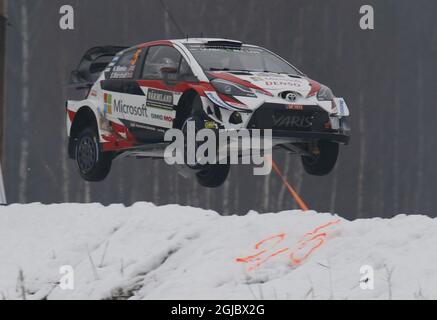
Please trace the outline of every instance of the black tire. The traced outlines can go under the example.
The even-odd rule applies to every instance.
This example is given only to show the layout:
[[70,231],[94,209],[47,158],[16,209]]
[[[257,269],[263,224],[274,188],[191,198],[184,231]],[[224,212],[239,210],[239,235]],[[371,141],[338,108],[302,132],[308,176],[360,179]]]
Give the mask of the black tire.
[[339,150],[339,144],[334,142],[326,141],[319,141],[318,144],[319,154],[312,156],[302,156],[302,162],[305,170],[308,174],[316,176],[321,176],[328,175],[334,168],[338,158]]
[[[196,170],[203,169],[207,167],[207,165],[202,165],[197,163],[195,164],[188,164],[187,143],[187,122],[194,122],[195,126],[195,131],[196,133],[201,130],[205,128],[205,121],[207,118],[203,111],[200,96],[196,95],[193,100],[190,113],[188,117],[184,121],[182,127],[182,131],[184,135],[185,139],[185,147],[184,151],[185,159],[185,164],[190,168]],[[195,141],[195,152],[197,155],[197,148],[203,143],[201,142]]]
[[[196,115],[194,115],[188,118],[187,118],[183,125],[182,129],[185,139],[184,149],[185,163],[188,167],[195,170],[204,168],[205,166],[197,163],[195,164],[188,164],[188,160],[187,137],[187,123],[191,121],[192,122],[194,122],[195,126],[195,131],[196,135],[199,130],[203,129],[203,120],[200,116]],[[195,141],[194,140],[195,146],[195,154],[197,154],[197,149],[201,144],[201,142]]]
[[112,153],[108,152],[101,152],[95,129],[89,128],[85,128],[79,135],[75,147],[76,162],[79,170],[79,172],[83,179],[90,182],[98,182],[104,180],[110,172],[112,161]]
[[199,184],[204,187],[211,188],[216,188],[221,186],[226,180],[229,174],[230,168],[230,164],[213,164],[215,165],[210,165],[200,172],[196,173],[196,177]]
[[[211,188],[216,188],[221,186],[226,180],[229,174],[230,170],[230,164],[212,164],[202,165],[198,164],[192,165],[188,165],[186,160],[186,165],[190,168],[198,171],[196,174],[196,178],[199,184],[204,187]],[[207,118],[203,111],[200,96],[196,95],[193,99],[191,109],[189,116],[185,120],[182,129],[186,139],[186,125],[187,121],[194,121],[195,125],[196,132],[199,130],[204,129],[204,122]],[[196,151],[197,153],[197,148],[201,143],[196,143]],[[185,156],[187,157],[187,151],[185,148]]]

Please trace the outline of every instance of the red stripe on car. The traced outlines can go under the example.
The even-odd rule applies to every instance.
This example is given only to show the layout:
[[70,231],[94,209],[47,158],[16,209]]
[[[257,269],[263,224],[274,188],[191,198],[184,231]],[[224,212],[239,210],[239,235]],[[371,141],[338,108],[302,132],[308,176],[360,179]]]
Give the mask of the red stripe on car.
[[234,105],[240,107],[248,107],[245,104],[233,97],[225,95],[226,94],[218,93],[218,96],[225,102],[231,104],[231,106]]
[[[109,135],[102,135],[102,138],[108,142],[102,143],[102,147],[103,151],[113,151],[135,147],[136,141],[132,134],[130,133],[128,128],[122,125],[112,122],[111,121],[111,126],[113,130],[113,133]],[[125,139],[119,134],[126,134],[127,139]]]
[[119,140],[114,137],[110,136],[102,136],[106,141],[110,140],[112,141],[102,143],[101,145],[104,152],[111,151],[116,151],[124,149],[128,149],[133,147],[135,146],[132,142],[125,140]]
[[307,97],[311,97],[317,94],[321,88],[321,85],[317,82],[311,79],[307,79],[310,83],[311,89]]
[[181,93],[185,92],[190,89],[194,90],[201,96],[205,96],[204,91],[210,91],[214,90],[212,86],[207,82],[201,82],[197,83],[185,82],[178,83],[174,86],[170,86],[166,85],[163,81],[157,80],[138,80],[137,83],[142,87],[146,87],[156,89],[169,91]]
[[143,48],[148,47],[162,45],[173,46],[173,43],[170,41],[166,40],[163,40],[159,41],[154,41],[145,43],[138,45],[139,48]]
[[68,115],[71,122],[73,122],[74,118],[75,118],[76,112],[75,112],[68,110]]

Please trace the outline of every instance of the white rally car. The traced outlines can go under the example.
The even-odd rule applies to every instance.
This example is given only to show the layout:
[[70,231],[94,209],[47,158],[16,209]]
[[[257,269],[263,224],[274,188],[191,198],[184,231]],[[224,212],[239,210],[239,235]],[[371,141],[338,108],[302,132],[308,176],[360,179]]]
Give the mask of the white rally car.
[[[173,128],[182,129],[187,120],[194,120],[199,130],[203,127],[222,129],[272,129],[275,147],[301,156],[305,171],[312,175],[326,175],[332,170],[337,160],[340,144],[347,144],[349,139],[346,121],[349,111],[344,99],[335,97],[329,88],[310,79],[289,63],[277,55],[263,48],[229,39],[196,39],[169,40],[146,43],[129,48],[107,46],[90,49],[82,59],[77,69],[72,72],[71,83],[76,89],[86,89],[86,97],[80,101],[66,101],[70,157],[76,160],[81,176],[88,181],[102,181],[110,171],[112,160],[121,155],[148,158],[163,158],[165,145],[164,135],[167,130]],[[207,187],[217,187],[226,180],[230,165],[220,164],[209,164],[194,172],[200,184]]]

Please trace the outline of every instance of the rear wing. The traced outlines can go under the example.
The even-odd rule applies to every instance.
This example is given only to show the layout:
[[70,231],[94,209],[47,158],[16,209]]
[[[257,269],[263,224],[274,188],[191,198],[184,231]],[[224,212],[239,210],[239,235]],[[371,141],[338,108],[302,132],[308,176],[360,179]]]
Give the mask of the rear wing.
[[70,86],[74,88],[79,89],[90,88],[95,82],[111,61],[116,54],[128,48],[129,47],[113,46],[101,46],[99,47],[95,47],[90,49],[85,53],[76,69],[71,72],[70,79]]

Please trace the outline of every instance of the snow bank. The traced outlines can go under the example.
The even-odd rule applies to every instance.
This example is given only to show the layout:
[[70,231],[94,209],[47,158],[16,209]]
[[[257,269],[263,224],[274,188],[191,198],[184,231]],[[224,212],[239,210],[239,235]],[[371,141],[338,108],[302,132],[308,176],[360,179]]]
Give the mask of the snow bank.
[[[306,213],[291,211],[273,214],[222,217],[212,211],[176,206],[157,207],[147,203],[139,203],[131,207],[67,204],[45,206],[40,204],[16,205],[0,208],[0,299],[22,299],[23,289],[28,299],[251,299],[385,299],[389,298],[414,299],[437,299],[437,220],[422,216],[409,216],[401,215],[389,220],[375,219],[350,222],[344,220],[319,230],[314,229],[339,219],[331,214]],[[68,264],[74,268],[74,290],[62,290],[58,285],[61,278],[60,267]],[[374,290],[363,290],[360,285],[360,267],[370,265],[374,271]],[[259,245],[268,252],[256,257],[264,259],[272,254],[279,253],[256,268],[255,259],[235,260],[260,253],[253,246],[263,239],[270,239]],[[314,230],[314,234],[307,236],[308,243],[300,242],[305,234]],[[302,259],[308,254],[308,258],[297,265],[296,258]],[[295,264],[290,258],[294,252]]]

